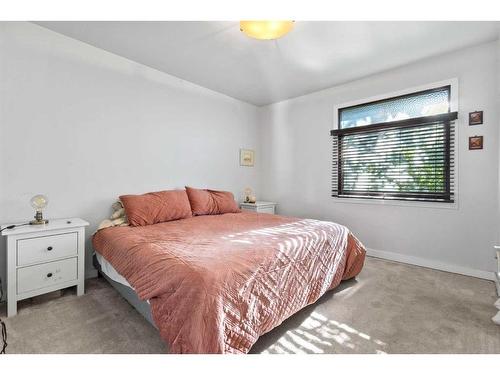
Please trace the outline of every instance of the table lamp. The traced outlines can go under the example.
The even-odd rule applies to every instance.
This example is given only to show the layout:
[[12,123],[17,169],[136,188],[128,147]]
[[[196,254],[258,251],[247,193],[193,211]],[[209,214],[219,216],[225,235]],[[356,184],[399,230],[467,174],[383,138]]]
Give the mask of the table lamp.
[[42,210],[46,207],[48,203],[48,199],[46,196],[42,195],[34,195],[36,196],[32,197],[30,201],[31,205],[36,211],[34,218],[35,220],[30,221],[31,226],[32,225],[37,225],[46,224],[49,222],[47,219],[43,219],[43,215]]

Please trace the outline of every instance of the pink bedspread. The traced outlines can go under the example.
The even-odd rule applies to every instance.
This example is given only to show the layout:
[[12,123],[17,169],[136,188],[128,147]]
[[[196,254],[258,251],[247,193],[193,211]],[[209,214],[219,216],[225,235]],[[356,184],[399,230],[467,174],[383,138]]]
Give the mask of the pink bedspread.
[[359,273],[364,263],[365,248],[344,226],[329,222],[249,212],[231,214],[200,216],[141,227],[117,227],[100,230],[93,238],[94,247],[133,287],[141,299],[150,300],[153,317],[162,337],[167,343],[171,353],[247,353],[258,338],[304,307],[314,302],[328,290],[338,285],[341,280],[353,277]]

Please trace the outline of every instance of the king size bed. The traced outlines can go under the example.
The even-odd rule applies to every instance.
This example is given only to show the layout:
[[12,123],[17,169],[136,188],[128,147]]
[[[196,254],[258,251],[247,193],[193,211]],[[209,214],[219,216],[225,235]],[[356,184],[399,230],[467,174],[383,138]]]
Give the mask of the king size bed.
[[207,215],[197,215],[150,225],[109,227],[98,231],[92,239],[100,270],[106,277],[131,304],[156,326],[171,353],[247,353],[258,338],[304,307],[313,303],[327,291],[334,288],[342,281],[357,276],[363,265],[366,250],[345,226],[330,222],[234,210],[234,212]]

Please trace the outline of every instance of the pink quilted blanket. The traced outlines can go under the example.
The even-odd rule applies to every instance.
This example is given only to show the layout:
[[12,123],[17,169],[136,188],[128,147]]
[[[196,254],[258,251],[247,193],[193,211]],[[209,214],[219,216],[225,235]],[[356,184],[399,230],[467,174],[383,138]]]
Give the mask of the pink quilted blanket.
[[93,239],[94,248],[133,286],[140,298],[150,300],[153,317],[162,337],[172,353],[247,353],[260,336],[277,326],[284,320],[304,307],[314,302],[328,290],[338,285],[342,279],[354,277],[362,270],[365,254],[364,246],[344,226],[329,222],[249,212],[231,214],[200,216],[141,227],[114,227],[98,230]]

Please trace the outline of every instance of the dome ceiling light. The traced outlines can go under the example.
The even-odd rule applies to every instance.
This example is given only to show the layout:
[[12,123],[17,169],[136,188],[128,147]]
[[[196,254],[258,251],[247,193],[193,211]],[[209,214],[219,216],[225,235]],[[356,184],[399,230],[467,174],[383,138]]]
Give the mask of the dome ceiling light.
[[249,37],[261,40],[270,40],[277,39],[283,36],[292,30],[294,25],[294,21],[266,21],[263,20],[259,21],[240,21],[240,30]]

